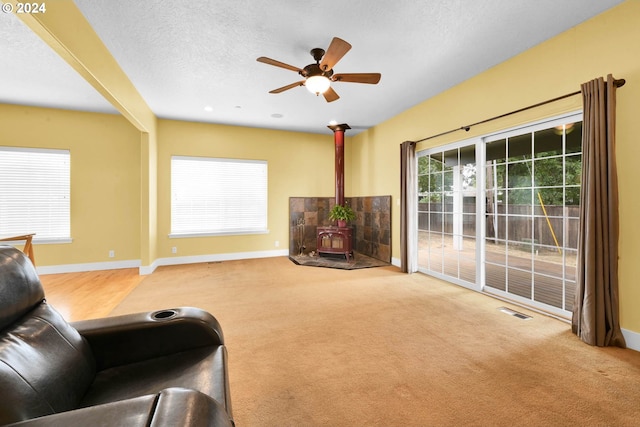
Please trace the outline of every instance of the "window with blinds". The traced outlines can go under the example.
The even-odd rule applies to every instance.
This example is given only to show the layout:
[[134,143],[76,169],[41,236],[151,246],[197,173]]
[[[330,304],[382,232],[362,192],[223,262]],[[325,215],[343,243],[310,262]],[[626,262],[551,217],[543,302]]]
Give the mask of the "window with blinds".
[[267,233],[267,161],[173,156],[171,162],[171,237],[184,237],[192,235],[244,234]]
[[47,242],[70,241],[70,152],[66,150],[32,149],[24,148],[0,147],[0,236],[11,236],[35,233],[34,242]]

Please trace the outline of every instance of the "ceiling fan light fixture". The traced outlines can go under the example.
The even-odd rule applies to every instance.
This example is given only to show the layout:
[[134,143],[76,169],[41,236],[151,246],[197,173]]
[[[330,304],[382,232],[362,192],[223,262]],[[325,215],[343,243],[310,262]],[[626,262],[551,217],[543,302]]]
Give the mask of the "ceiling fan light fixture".
[[262,56],[257,58],[257,61],[269,65],[275,66],[296,72],[305,79],[268,91],[272,94],[278,94],[291,89],[305,85],[309,91],[317,96],[321,93],[326,102],[333,102],[341,98],[332,87],[332,82],[377,84],[381,77],[380,73],[350,73],[334,74],[334,67],[347,52],[351,49],[351,45],[347,42],[339,38],[334,37],[326,51],[320,48],[315,48],[310,51],[315,63],[309,64],[303,68],[299,68],[267,57]]
[[316,76],[311,76],[306,79],[305,84],[306,88],[312,93],[318,95],[328,90],[330,86],[330,80],[326,77],[322,75],[314,75]]

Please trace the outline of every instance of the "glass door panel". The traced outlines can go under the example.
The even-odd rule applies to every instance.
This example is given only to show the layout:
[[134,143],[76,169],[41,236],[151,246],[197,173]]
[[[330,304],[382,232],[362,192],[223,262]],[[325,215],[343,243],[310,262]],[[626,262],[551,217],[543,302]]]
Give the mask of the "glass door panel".
[[[572,309],[575,292],[575,259],[577,245],[581,167],[580,139],[575,132],[581,133],[581,123],[575,122],[537,129],[486,143],[487,199],[488,209],[485,246],[485,286],[522,298],[567,312]],[[506,274],[502,274],[503,264],[506,268]]]
[[418,161],[418,214],[419,220],[418,229],[418,265],[420,270],[445,276],[460,281],[476,285],[476,232],[476,180],[475,145],[419,156]]
[[507,275],[507,292],[530,300],[532,297],[532,273],[529,271],[525,271],[514,268],[508,268]]

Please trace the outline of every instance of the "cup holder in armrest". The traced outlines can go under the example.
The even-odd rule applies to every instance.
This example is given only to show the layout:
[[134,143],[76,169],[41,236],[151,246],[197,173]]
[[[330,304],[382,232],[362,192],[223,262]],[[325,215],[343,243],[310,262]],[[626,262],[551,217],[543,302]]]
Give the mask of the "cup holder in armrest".
[[178,311],[169,309],[170,310],[163,310],[157,311],[151,314],[151,318],[154,320],[166,320],[174,318],[177,314],[177,312]]

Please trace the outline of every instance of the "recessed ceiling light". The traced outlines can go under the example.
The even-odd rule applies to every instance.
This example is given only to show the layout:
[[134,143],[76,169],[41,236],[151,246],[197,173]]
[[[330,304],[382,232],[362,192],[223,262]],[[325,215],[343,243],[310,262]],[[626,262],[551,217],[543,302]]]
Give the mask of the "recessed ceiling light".
[[233,108],[239,109],[243,108],[239,105],[237,105]]
[[275,113],[271,114],[271,117],[274,118],[282,118],[283,116],[283,114],[279,113]]
[[209,105],[208,105],[204,107],[204,111],[209,112],[213,112],[213,107]]

